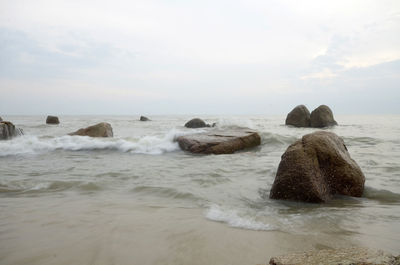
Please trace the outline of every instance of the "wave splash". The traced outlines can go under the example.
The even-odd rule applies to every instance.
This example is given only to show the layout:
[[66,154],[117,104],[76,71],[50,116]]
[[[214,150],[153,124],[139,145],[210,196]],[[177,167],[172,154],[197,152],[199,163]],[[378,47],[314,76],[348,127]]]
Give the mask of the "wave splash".
[[206,218],[210,220],[215,221],[226,223],[232,227],[260,231],[258,230],[268,231],[275,230],[275,228],[268,224],[266,224],[256,220],[254,217],[243,216],[239,214],[237,210],[225,210],[216,205],[212,205],[206,213]]
[[103,150],[113,150],[123,152],[157,155],[178,150],[180,149],[175,139],[180,136],[190,133],[174,129],[161,136],[146,136],[136,139],[101,138],[94,138],[83,136],[69,136],[69,135],[51,138],[42,138],[35,136],[31,136],[27,135],[15,138],[11,140],[0,142],[0,157],[16,155],[30,155],[49,152],[57,150],[78,151]]

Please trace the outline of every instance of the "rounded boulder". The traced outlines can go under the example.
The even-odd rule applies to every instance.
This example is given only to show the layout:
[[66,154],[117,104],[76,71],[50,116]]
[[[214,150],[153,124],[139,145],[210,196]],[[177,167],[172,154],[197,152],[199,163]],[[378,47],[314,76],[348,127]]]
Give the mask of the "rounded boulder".
[[190,128],[195,128],[210,127],[209,125],[208,125],[202,120],[198,118],[195,118],[189,121],[185,124],[185,127]]
[[274,182],[270,192],[270,198],[275,199],[301,201],[317,203],[326,202],[336,194],[358,197],[362,196],[364,188],[365,177],[357,163],[352,159],[342,139],[332,132],[319,131],[310,134],[304,135],[301,139],[290,145],[282,156]]
[[317,128],[321,128],[331,126],[337,125],[337,122],[334,120],[333,113],[329,107],[325,105],[320,105],[319,107],[312,111],[311,115],[310,116],[310,121],[311,127]]
[[298,105],[289,113],[288,114],[286,118],[285,124],[297,127],[310,127],[310,113],[306,106],[304,105]]
[[82,128],[75,132],[68,134],[71,135],[85,136],[96,137],[113,137],[113,132],[112,128],[110,124],[105,122],[103,122],[86,128]]

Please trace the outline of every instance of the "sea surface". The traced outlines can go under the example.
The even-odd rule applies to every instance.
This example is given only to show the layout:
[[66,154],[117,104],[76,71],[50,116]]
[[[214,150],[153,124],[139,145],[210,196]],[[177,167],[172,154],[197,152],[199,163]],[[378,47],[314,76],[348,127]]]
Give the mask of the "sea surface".
[[[260,147],[228,155],[195,155],[181,151],[174,139],[178,136],[212,129],[188,129],[183,126],[193,116],[152,116],[150,122],[140,122],[138,116],[60,116],[60,125],[45,125],[46,116],[3,116],[3,120],[10,120],[26,134],[8,141],[0,141],[0,264],[238,264],[266,264],[271,256],[296,251],[356,246],[376,248],[400,255],[400,115],[389,116],[336,116],[339,126],[326,129],[343,137],[352,158],[359,164],[366,177],[364,197],[359,198],[339,196],[326,204],[311,204],[270,200],[268,196],[282,155],[288,146],[302,136],[318,129],[288,127],[284,125],[285,116],[201,116],[208,123],[216,123],[219,128],[248,127],[259,132],[262,142]],[[101,139],[66,135],[72,131],[105,121],[113,126],[114,137]]]

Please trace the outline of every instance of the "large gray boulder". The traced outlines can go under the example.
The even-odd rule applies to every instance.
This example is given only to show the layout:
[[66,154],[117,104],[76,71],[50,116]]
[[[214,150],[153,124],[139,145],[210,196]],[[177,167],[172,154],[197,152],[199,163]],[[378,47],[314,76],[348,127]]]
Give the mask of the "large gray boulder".
[[254,147],[260,145],[261,141],[260,137],[257,132],[252,131],[246,128],[237,128],[239,129],[223,130],[213,130],[208,132],[189,135],[181,136],[176,139],[178,142],[181,149],[192,153],[211,154],[230,154],[243,149]]
[[312,111],[311,115],[310,116],[310,121],[311,127],[317,128],[321,128],[331,126],[337,125],[337,123],[334,119],[333,114],[331,110],[328,106],[324,105],[320,105],[319,107]]
[[23,133],[21,129],[16,128],[14,124],[10,122],[6,121],[1,121],[0,124],[0,140],[5,140],[10,139],[16,136],[22,135]]
[[51,115],[47,116],[46,120],[46,124],[59,124],[60,122],[59,123],[59,118],[56,116],[49,116]]
[[202,120],[198,118],[195,118],[189,121],[185,124],[185,127],[190,128],[198,128],[209,127],[211,126],[207,124]]
[[111,125],[108,123],[103,122],[86,128],[82,128],[75,132],[68,134],[71,135],[85,136],[96,137],[113,137],[113,131]]
[[306,106],[304,105],[298,105],[287,115],[286,119],[285,124],[297,127],[310,127],[310,113]]
[[282,156],[274,182],[270,192],[270,198],[275,199],[301,201],[317,203],[329,201],[336,194],[360,197],[362,196],[364,188],[365,177],[357,163],[351,158],[345,145],[342,139],[332,132],[323,131],[320,131],[305,135],[301,139],[290,145]]

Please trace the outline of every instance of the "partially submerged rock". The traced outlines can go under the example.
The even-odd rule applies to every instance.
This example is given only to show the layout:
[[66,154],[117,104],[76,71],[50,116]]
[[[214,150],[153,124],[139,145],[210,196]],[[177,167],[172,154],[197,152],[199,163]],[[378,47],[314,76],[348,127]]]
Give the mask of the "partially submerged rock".
[[144,116],[141,116],[140,119],[140,121],[150,121],[150,119]]
[[0,140],[5,140],[10,139],[16,136],[22,135],[23,133],[21,129],[14,127],[16,126],[12,123],[7,121],[1,121],[0,124]]
[[176,139],[178,142],[181,149],[187,151],[194,153],[209,154],[230,154],[242,149],[254,147],[260,145],[261,141],[260,137],[258,133],[245,128],[239,128],[241,129],[221,130],[213,130],[208,132],[189,135],[181,136]]
[[396,257],[392,255],[379,250],[373,250],[365,248],[344,248],[342,249],[331,249],[319,250],[304,252],[289,254],[271,258],[269,262],[270,265],[318,265],[322,264],[327,265],[395,265],[400,265],[400,257]]
[[282,156],[274,182],[270,192],[270,198],[275,199],[290,200],[319,203],[328,201],[336,194],[359,197],[363,195],[365,177],[357,163],[351,158],[345,145],[342,139],[332,132],[323,131],[319,131],[303,136],[301,139],[290,145]]
[[46,123],[47,124],[59,124],[60,122],[59,123],[59,118],[56,116],[49,116],[51,115],[47,116]]
[[285,123],[287,125],[291,125],[297,127],[310,127],[310,113],[306,106],[304,105],[298,105],[288,114]]
[[198,128],[209,127],[211,126],[207,124],[202,120],[198,118],[195,118],[189,121],[185,124],[185,127],[190,128]]
[[310,116],[310,121],[311,127],[317,128],[321,128],[331,126],[337,125],[337,123],[334,119],[333,114],[331,110],[328,106],[324,105],[320,105],[319,107],[312,111],[311,115]]
[[75,132],[68,134],[71,135],[87,136],[94,137],[113,137],[113,131],[111,125],[108,123],[103,122],[86,128],[82,128]]

